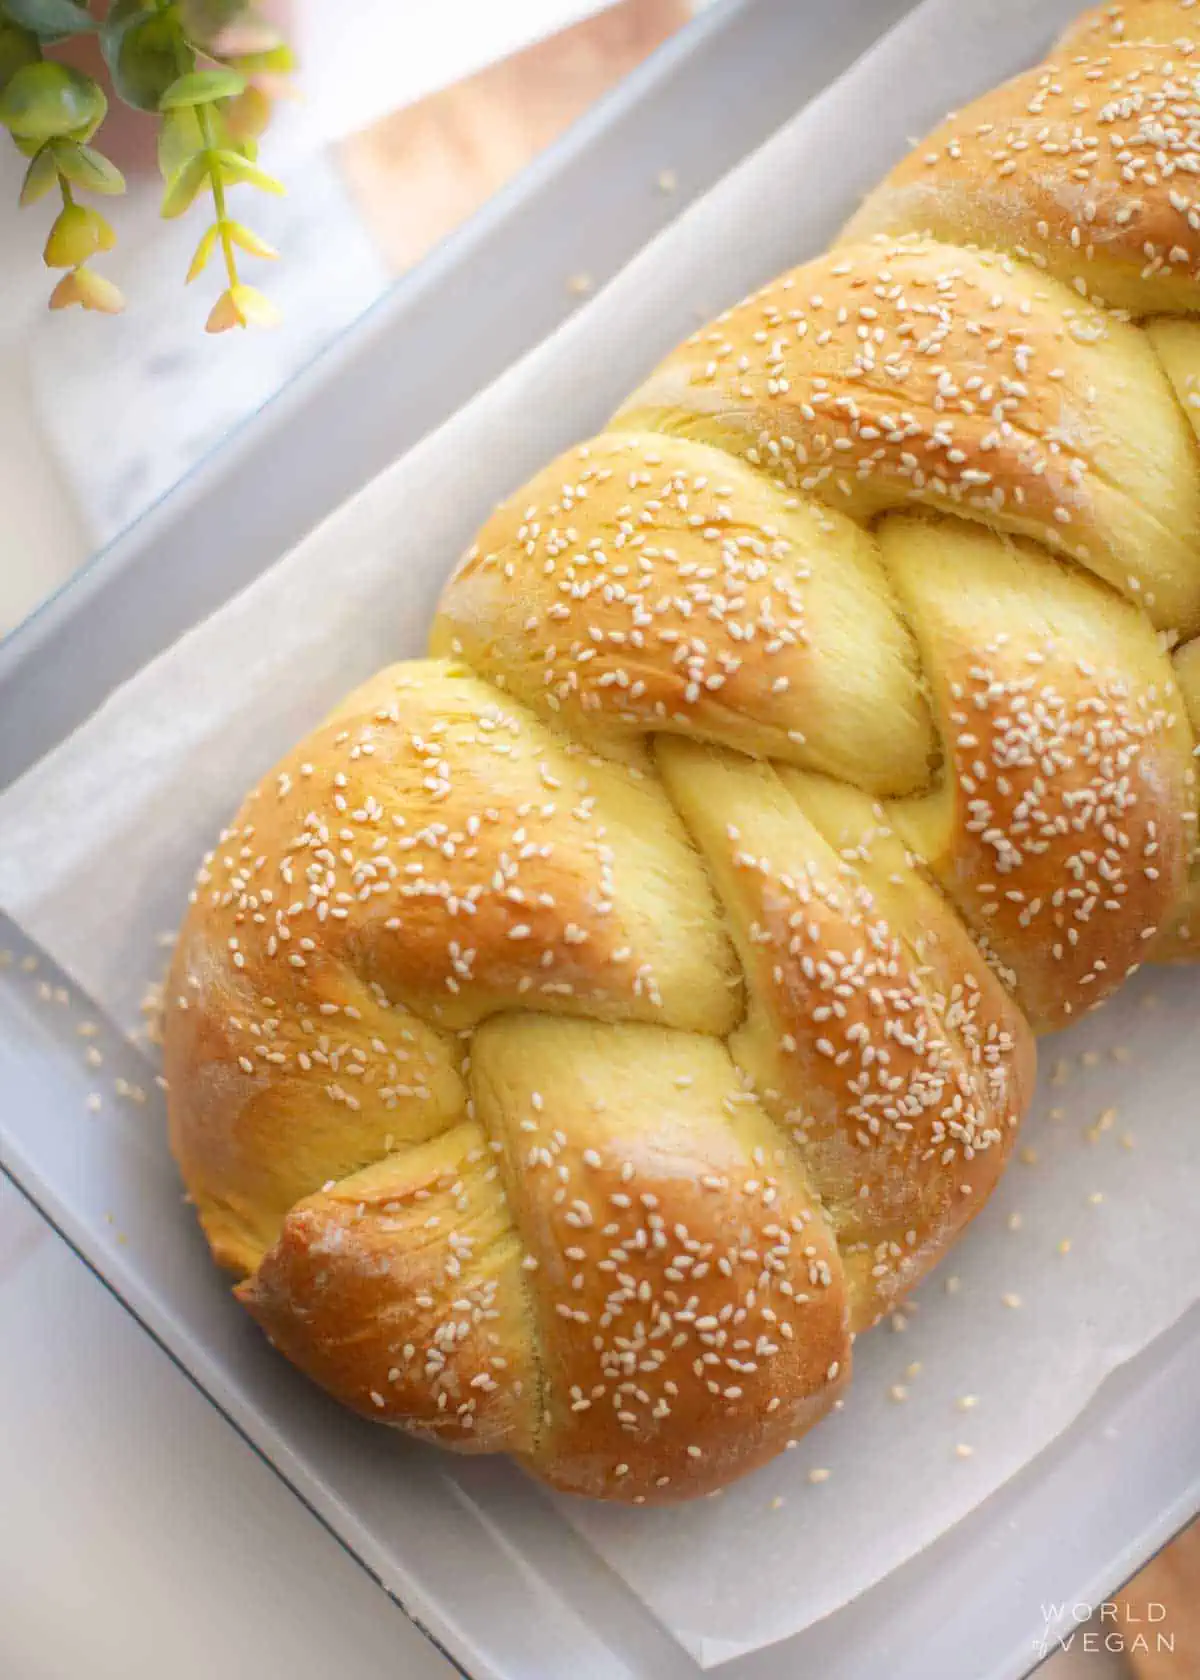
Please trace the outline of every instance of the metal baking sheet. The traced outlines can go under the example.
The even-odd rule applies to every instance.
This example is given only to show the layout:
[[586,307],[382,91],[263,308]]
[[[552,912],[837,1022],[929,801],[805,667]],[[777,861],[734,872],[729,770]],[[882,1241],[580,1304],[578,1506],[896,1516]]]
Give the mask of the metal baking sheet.
[[[311,525],[557,323],[568,304],[563,278],[583,268],[603,280],[664,220],[664,204],[644,189],[661,167],[676,168],[687,191],[701,190],[850,60],[907,6],[890,0],[826,6],[747,0],[708,12],[409,280],[0,650],[0,785],[46,750],[139,665],[258,572]],[[9,925],[0,936],[15,958],[0,974],[0,1164],[119,1298],[312,1510],[464,1671],[476,1676],[696,1677],[696,1665],[507,1463],[456,1463],[361,1424],[291,1377],[228,1304],[190,1220],[182,1217],[157,1094],[108,1100],[103,1127],[86,1107],[92,1081],[80,1055],[77,1022],[97,1012]],[[716,1670],[726,1680],[777,1680],[800,1673],[840,1680],[1008,1680],[1031,1669],[1044,1643],[1043,1602],[1095,1600],[1128,1574],[1200,1505],[1200,1315],[1193,1314],[1109,1382],[1077,1425],[1026,1472],[934,1546],[842,1611],[794,1640]],[[495,309],[480,343],[463,345],[462,324],[483,263]],[[146,1086],[146,1063],[103,1023],[107,1074]],[[209,538],[218,506],[226,538],[215,556]],[[528,250],[545,252],[536,283],[528,277]],[[472,1592],[458,1591],[469,1558]]]

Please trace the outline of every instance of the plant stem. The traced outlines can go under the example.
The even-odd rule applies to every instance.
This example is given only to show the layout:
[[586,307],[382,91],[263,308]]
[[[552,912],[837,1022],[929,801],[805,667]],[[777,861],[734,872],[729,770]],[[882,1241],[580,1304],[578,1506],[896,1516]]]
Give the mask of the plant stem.
[[[203,141],[220,240],[230,287],[240,284],[234,247],[228,231],[224,186],[219,167],[213,159],[217,148],[208,104],[203,103],[194,108]],[[175,59],[180,75],[194,71],[196,64],[196,52],[184,32],[174,0],[157,0],[158,9],[170,14],[175,26]]]
[[[235,287],[239,282],[235,253],[228,229],[229,225],[226,213],[224,183],[221,177],[219,165],[210,162],[210,184],[216,212],[219,235],[230,285]],[[205,145],[207,155],[211,160],[216,149],[210,114],[207,104],[201,104],[197,110],[197,117]]]

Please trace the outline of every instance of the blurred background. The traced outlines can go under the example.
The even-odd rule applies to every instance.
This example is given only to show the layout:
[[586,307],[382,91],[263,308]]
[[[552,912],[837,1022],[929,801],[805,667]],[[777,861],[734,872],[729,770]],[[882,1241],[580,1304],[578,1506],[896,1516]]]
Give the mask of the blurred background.
[[[708,0],[685,0],[355,0],[352,9],[319,0],[286,0],[278,7],[300,61],[295,98],[281,103],[263,144],[263,162],[289,186],[282,200],[235,188],[233,206],[253,200],[253,226],[284,253],[280,263],[246,265],[284,313],[277,330],[206,337],[201,328],[216,289],[202,281],[185,291],[181,281],[204,219],[198,206],[178,221],[162,223],[152,141],[128,131],[130,112],[111,113],[97,140],[127,169],[129,193],[104,203],[118,234],[117,248],[99,266],[127,293],[128,312],[115,318],[45,310],[52,281],[40,259],[50,217],[44,203],[19,212],[16,201],[25,162],[0,133],[0,507],[0,635],[9,631],[53,588],[130,522],[390,286]],[[578,301],[588,293],[588,276],[563,275],[564,291]]]

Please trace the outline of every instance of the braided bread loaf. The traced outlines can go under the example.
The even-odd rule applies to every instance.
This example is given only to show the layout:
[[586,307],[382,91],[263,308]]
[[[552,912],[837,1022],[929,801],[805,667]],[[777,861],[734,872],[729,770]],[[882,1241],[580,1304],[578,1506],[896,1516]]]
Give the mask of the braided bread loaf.
[[599,437],[564,456],[496,512],[444,591],[428,660],[394,666],[360,689],[253,793],[202,868],[168,986],[166,1054],[173,1145],[216,1258],[242,1276],[236,1292],[284,1353],[351,1407],[452,1448],[510,1452],[559,1489],[639,1501],[698,1495],[758,1464],[827,1411],[849,1376],[852,1341],[934,1264],[996,1184],[1034,1081],[1034,1038],[1102,1000],[1143,957],[1200,955],[1200,914],[1188,914],[1200,663],[1200,628],[1200,226],[1200,4],[1131,0],[1085,16],[1047,62],[946,124],[867,201],[838,247],[729,311],[670,356]]

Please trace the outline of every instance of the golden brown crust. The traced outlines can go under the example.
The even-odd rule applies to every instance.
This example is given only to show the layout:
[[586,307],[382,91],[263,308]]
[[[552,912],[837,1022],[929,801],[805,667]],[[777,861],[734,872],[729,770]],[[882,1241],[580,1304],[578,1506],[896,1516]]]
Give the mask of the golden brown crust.
[[883,796],[911,792],[926,785],[935,747],[911,639],[897,615],[872,541],[852,521],[785,492],[724,452],[659,434],[608,433],[568,453],[497,510],[443,592],[433,636],[433,650],[452,655],[577,736],[617,740],[651,731],[684,734],[852,780]]
[[[1187,832],[1189,848],[1188,886],[1152,948],[1153,960],[1174,963],[1200,960],[1200,825],[1194,821]],[[1200,638],[1184,645],[1173,656],[1173,666],[1194,739],[1200,739]],[[1198,777],[1193,767],[1193,796]]]
[[667,358],[602,436],[567,454],[497,511],[445,590],[428,659],[391,668],[356,692],[252,794],[202,868],[168,984],[165,1042],[172,1145],[216,1258],[241,1276],[237,1295],[294,1363],[363,1414],[464,1451],[509,1451],[556,1488],[634,1502],[693,1497],[743,1474],[823,1415],[848,1378],[851,1341],[935,1263],[996,1184],[1033,1085],[1033,1036],[1101,1001],[1142,957],[1200,957],[1195,747],[1200,725],[1200,320],[1200,213],[1188,186],[1200,169],[1200,8],[1185,0],[1131,0],[1085,16],[1044,65],[951,120],[866,203],[845,245],[748,298]]
[[218,1262],[241,1275],[253,1270],[278,1235],[285,1215],[303,1197],[380,1159],[395,1146],[435,1137],[462,1116],[466,1099],[456,1047],[401,1006],[391,1004],[352,970],[326,960],[305,969],[302,984],[257,957],[235,968],[229,939],[239,939],[238,953],[246,959],[245,913],[201,899],[187,918],[168,981],[165,1057],[172,1145]]
[[1200,117],[1194,81],[1197,59],[1171,46],[1096,45],[1085,54],[1082,39],[1078,53],[1056,52],[1052,64],[1028,72],[949,119],[899,165],[852,219],[843,236],[850,243],[877,234],[920,233],[950,244],[1003,250],[1067,284],[1080,284],[1092,299],[1139,314],[1195,312],[1200,306],[1200,219],[1192,208],[1191,131]]
[[255,1265],[295,1200],[378,1159],[392,1145],[434,1137],[461,1115],[466,1095],[458,1071],[463,1049],[449,1033],[511,1000],[555,1011],[651,1020],[720,1033],[738,1019],[737,975],[706,876],[657,783],[634,767],[605,762],[546,731],[520,707],[470,677],[430,662],[385,671],[353,696],[255,790],[200,873],[169,980],[166,1055],[174,1147],[222,1262],[242,1271]]
[[544,1431],[528,1462],[560,1489],[595,1496],[657,1501],[697,1496],[772,1455],[828,1409],[849,1375],[850,1354],[844,1281],[834,1236],[789,1151],[717,1041],[653,1027],[550,1022],[535,1015],[499,1016],[477,1035],[472,1061],[473,1088],[484,1127],[499,1141],[513,1214],[538,1268],[530,1278],[544,1360]]
[[[1026,535],[1081,563],[1144,606],[1157,627],[1200,632],[1200,466],[1192,437],[1150,344],[1138,330],[1094,307],[1065,286],[1003,256],[918,238],[840,247],[770,284],[697,334],[664,361],[623,409],[617,421],[721,445],[793,488],[857,519],[915,505],[958,514],[1002,531]],[[1125,420],[1132,409],[1139,417],[1135,436]]]
[[732,921],[753,1003],[747,1020],[731,1041],[732,1053],[795,1148],[833,1224],[846,1268],[853,1325],[863,1329],[914,1285],[978,1208],[1000,1175],[1016,1126],[1032,1092],[1034,1060],[1030,1030],[970,939],[913,870],[869,800],[821,779],[749,764],[677,742],[659,748],[664,777],[709,862]]
[[527,1451],[538,1433],[539,1385],[521,1271],[523,1252],[512,1224],[486,1139],[478,1126],[464,1123],[437,1141],[387,1158],[299,1202],[289,1213],[277,1245],[236,1293],[279,1349],[344,1403],[379,1421],[398,1423],[423,1438],[464,1451]]
[[880,528],[883,553],[928,664],[950,773],[932,798],[897,807],[897,822],[967,922],[1037,1031],[1055,1031],[1108,993],[1149,955],[1149,941],[1169,919],[1186,883],[1192,738],[1169,660],[1142,615],[1085,575],[1067,569],[1029,544],[1006,543],[989,533],[922,520],[890,519]]
[[1054,52],[1055,60],[1067,54],[1098,52],[1117,45],[1135,45],[1146,41],[1171,46],[1185,57],[1190,57],[1200,43],[1200,15],[1193,0],[1112,0],[1085,12],[1064,31]]

